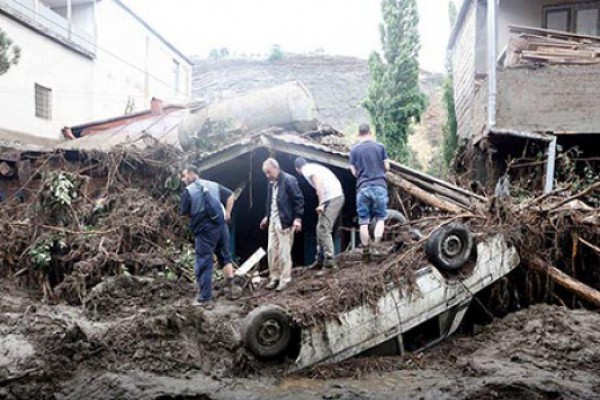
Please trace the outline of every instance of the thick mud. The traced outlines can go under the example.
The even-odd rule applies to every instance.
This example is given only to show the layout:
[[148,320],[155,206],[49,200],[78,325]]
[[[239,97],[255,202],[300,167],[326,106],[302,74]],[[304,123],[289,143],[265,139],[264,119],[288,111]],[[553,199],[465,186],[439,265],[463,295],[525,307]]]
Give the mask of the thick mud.
[[87,295],[81,307],[42,304],[11,287],[5,287],[0,304],[0,399],[87,399],[91,400],[130,399],[463,399],[477,400],[498,399],[600,399],[600,315],[594,312],[541,305],[512,314],[481,329],[477,334],[457,336],[423,353],[403,357],[355,358],[336,365],[322,366],[290,375],[282,366],[260,364],[241,347],[239,333],[243,307],[220,300],[215,309],[208,311],[193,305],[194,286],[171,281],[119,277],[108,279]]

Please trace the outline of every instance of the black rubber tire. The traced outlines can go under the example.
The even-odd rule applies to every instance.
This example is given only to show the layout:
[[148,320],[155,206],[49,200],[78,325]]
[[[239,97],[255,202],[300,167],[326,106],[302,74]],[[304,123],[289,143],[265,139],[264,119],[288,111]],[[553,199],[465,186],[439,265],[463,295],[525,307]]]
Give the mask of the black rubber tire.
[[447,271],[455,271],[461,268],[470,258],[474,247],[474,240],[472,235],[466,226],[460,223],[451,223],[440,228],[431,234],[426,245],[426,252],[430,260],[437,268]]
[[[406,219],[404,215],[399,211],[392,209],[387,209],[387,213],[385,221],[385,226],[392,224],[402,224],[406,223]],[[369,225],[369,230],[372,236],[375,228],[376,220],[372,220]]]
[[242,326],[242,338],[247,348],[257,357],[263,359],[270,359],[279,358],[285,355],[290,345],[292,338],[292,330],[290,318],[282,308],[274,305],[266,305],[255,309],[247,315]]

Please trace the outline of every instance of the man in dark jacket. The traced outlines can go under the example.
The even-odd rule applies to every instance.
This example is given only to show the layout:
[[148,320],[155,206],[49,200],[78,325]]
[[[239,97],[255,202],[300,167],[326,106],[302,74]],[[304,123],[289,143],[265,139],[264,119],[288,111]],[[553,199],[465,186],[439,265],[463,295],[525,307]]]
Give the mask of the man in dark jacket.
[[218,200],[213,198],[208,190],[199,180],[198,170],[191,166],[183,170],[181,177],[186,186],[181,195],[180,214],[184,216],[189,216],[189,226],[195,237],[195,274],[199,290],[197,300],[198,304],[204,306],[209,309],[213,308],[212,299],[213,254],[221,244],[225,222],[224,215]]
[[275,159],[269,158],[263,164],[263,171],[270,183],[269,185],[266,206],[266,213],[260,224],[261,229],[268,229],[268,257],[270,281],[266,289],[280,291],[284,290],[291,280],[291,269],[292,265],[291,252],[295,233],[302,230],[302,219],[304,211],[304,199],[296,178],[291,175],[281,171],[279,164]]

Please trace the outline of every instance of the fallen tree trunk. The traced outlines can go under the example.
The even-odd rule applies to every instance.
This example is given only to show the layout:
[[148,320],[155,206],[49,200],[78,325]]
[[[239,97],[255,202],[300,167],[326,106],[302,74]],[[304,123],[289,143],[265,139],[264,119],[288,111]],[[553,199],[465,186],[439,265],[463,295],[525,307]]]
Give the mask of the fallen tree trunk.
[[545,272],[554,282],[575,294],[590,303],[600,307],[600,291],[593,288],[571,277],[557,268],[546,263],[542,259],[535,257],[527,260],[530,267],[542,272]]
[[429,205],[444,211],[452,213],[459,213],[464,212],[462,208],[454,204],[444,200],[430,193],[429,193],[404,179],[389,173],[387,175],[388,181],[393,185],[403,190],[407,193]]

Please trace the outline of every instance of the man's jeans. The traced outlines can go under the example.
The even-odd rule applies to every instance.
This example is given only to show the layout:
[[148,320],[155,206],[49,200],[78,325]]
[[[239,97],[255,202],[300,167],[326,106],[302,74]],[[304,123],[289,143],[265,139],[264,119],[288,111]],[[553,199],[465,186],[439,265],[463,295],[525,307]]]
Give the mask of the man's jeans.
[[202,230],[199,234],[195,236],[195,272],[196,280],[200,293],[197,300],[201,302],[209,301],[212,297],[212,278],[214,263],[212,258],[222,234],[223,225],[216,225],[213,227],[208,227]]
[[332,234],[333,227],[340,213],[345,201],[345,197],[341,196],[325,202],[324,212],[318,215],[318,221],[316,229],[317,235],[317,259],[321,261],[325,259],[331,259],[335,256]]
[[372,219],[379,220],[384,220],[387,215],[388,193],[386,188],[381,186],[368,186],[361,188],[357,194],[356,205],[357,203],[357,212],[359,219],[359,225],[368,225]]

